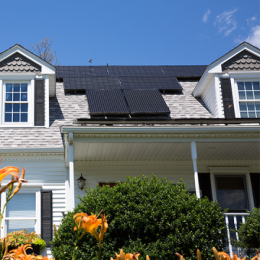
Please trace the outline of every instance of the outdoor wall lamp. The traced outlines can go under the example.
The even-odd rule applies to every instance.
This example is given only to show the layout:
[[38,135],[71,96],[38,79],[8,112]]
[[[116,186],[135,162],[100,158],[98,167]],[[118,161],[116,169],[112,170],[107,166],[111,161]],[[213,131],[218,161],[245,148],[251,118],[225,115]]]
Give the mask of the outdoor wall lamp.
[[82,190],[84,188],[86,180],[82,175],[82,172],[80,178],[77,179],[79,188]]

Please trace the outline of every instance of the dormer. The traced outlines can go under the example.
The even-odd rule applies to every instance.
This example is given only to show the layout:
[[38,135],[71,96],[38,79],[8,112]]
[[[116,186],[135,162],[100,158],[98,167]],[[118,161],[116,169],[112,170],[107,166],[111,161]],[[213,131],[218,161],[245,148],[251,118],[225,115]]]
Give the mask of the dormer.
[[260,50],[254,46],[246,42],[244,42],[215,61],[208,66],[193,92],[193,96],[202,98],[202,99],[213,116],[219,118],[260,118]]
[[0,99],[1,103],[0,108],[0,127],[49,127],[49,97],[55,97],[56,87],[55,67],[21,46],[17,44],[0,54]]

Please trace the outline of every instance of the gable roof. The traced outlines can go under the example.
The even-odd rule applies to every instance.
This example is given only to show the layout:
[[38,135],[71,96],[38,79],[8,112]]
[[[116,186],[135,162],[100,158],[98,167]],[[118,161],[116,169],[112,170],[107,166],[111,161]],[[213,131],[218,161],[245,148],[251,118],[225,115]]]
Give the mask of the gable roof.
[[45,66],[55,73],[55,66],[47,62],[40,57],[35,54],[22,46],[20,44],[16,44],[6,50],[0,53],[0,61],[2,61],[9,57],[11,55],[12,55],[17,52],[20,51],[22,55],[27,56],[27,58],[31,59],[35,62],[39,64],[41,64]]
[[235,56],[245,50],[251,53],[256,56],[260,57],[260,49],[245,41],[240,44],[219,58],[213,62],[207,67],[199,81],[192,94],[197,97],[201,95],[204,89],[210,80],[214,75],[215,74],[221,74],[223,73],[222,68],[222,64],[233,58]]

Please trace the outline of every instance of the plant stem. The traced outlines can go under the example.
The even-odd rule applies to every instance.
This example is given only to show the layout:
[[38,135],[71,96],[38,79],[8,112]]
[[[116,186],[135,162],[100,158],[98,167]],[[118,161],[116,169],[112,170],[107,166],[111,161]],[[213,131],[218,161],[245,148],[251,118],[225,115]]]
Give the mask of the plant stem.
[[99,242],[99,249],[98,260],[101,260],[101,239]]
[[6,199],[6,202],[3,207],[3,209],[0,215],[0,229],[1,227],[2,221],[5,209],[8,201]]

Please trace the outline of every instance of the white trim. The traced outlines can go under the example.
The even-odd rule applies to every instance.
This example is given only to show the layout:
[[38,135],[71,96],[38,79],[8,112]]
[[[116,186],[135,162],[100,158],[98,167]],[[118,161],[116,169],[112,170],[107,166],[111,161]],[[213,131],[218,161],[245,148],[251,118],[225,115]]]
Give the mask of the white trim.
[[45,104],[44,108],[45,118],[45,127],[48,128],[49,128],[49,90],[50,86],[49,81],[49,75],[46,75],[44,76],[45,80]]
[[220,118],[224,118],[223,106],[222,99],[223,101],[222,97],[222,94],[220,90],[221,89],[220,84],[220,80],[218,74],[215,74],[214,79],[214,83],[215,83],[214,85],[216,98],[217,106],[217,117]]
[[193,163],[194,176],[195,186],[195,190],[197,198],[200,198],[201,197],[200,192],[199,180],[198,176],[197,163],[197,155],[196,144],[195,142],[191,142],[191,155]]
[[[34,80],[29,81],[21,80],[17,81],[8,79],[10,80],[7,80],[3,81],[2,90],[2,109],[1,118],[2,118],[1,122],[1,126],[12,127],[22,127],[33,126],[32,121],[33,116],[34,114],[34,110],[32,110],[31,106],[34,102],[34,100],[32,96],[32,87],[33,89],[32,82]],[[12,103],[10,104],[20,103],[18,104],[27,103],[28,105],[28,115],[27,122],[5,122],[5,104],[8,103]],[[9,101],[11,102],[6,101],[6,85],[9,84],[27,84],[27,101]]]
[[71,131],[69,134],[69,168],[69,172],[70,190],[69,197],[67,198],[70,203],[70,207],[69,210],[73,210],[73,209],[75,206],[75,199],[74,182],[74,165],[73,148],[73,134]]
[[215,127],[211,126],[199,126],[193,127],[195,126],[179,127],[164,127],[166,126],[158,127],[95,127],[97,126],[92,127],[78,126],[79,127],[66,126],[62,126],[61,129],[63,134],[71,132],[74,134],[93,134],[98,137],[100,135],[104,134],[108,135],[129,134],[135,135],[136,134],[142,134],[142,137],[148,136],[151,134],[177,134],[184,136],[190,134],[194,136],[196,135],[200,135],[204,137],[205,134],[217,134],[219,138],[219,134],[229,134],[240,133],[238,134],[246,133],[247,135],[253,133],[259,133],[260,127],[258,126],[219,126]]
[[254,202],[252,189],[252,185],[250,177],[250,167],[208,167],[209,173],[210,171],[210,176],[212,192],[213,201],[215,201],[217,200],[217,196],[215,179],[215,175],[241,175],[245,176],[246,185],[248,201],[250,210],[252,210],[254,207]]
[[29,80],[35,77],[36,75],[36,73],[18,73],[12,72],[14,73],[0,73],[0,78],[6,80],[24,80],[28,79]]
[[244,100],[239,100],[239,93],[238,89],[237,82],[254,82],[256,81],[260,83],[260,72],[257,73],[259,74],[257,77],[254,73],[253,78],[252,75],[248,75],[248,73],[246,73],[242,75],[235,75],[232,77],[230,77],[231,81],[232,94],[233,98],[234,107],[235,113],[235,117],[237,118],[241,118],[239,103],[240,102],[260,102],[260,99]]
[[[5,218],[6,216],[6,210],[5,210],[2,217],[3,217],[2,220],[1,224],[2,226],[0,227],[1,229],[1,238],[3,238],[5,236],[6,232]],[[6,194],[4,191],[1,195],[1,211],[2,213],[2,208],[3,206],[6,202]]]
[[243,77],[241,78],[251,78],[253,76],[254,78],[258,78],[259,80],[260,76],[259,73],[260,71],[230,71],[227,73],[231,76],[233,76],[237,78]]

